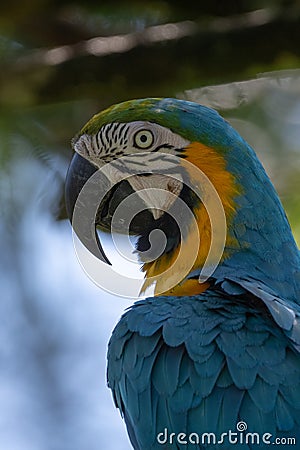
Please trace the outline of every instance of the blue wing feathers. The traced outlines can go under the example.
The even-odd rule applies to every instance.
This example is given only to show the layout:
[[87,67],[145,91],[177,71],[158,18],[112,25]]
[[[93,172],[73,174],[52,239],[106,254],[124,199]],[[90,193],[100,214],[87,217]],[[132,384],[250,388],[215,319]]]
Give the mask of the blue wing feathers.
[[202,347],[197,341],[195,336],[194,335],[194,339],[189,338],[185,344],[187,353],[193,361],[196,361],[200,363],[205,361],[212,355],[215,350],[216,346],[214,342],[208,345]]
[[[125,398],[127,399],[126,404],[126,409],[128,413],[129,414],[133,424],[138,422],[140,420],[142,412],[141,410],[142,406],[139,402],[136,402],[136,392],[137,394],[136,388],[131,382],[129,377],[125,375],[124,379],[125,389],[126,394]],[[124,392],[123,389],[122,392]]]
[[[160,395],[165,395],[169,396],[173,395],[178,385],[179,368],[183,352],[182,349],[177,349],[171,348],[164,346],[160,351],[156,358],[155,365],[153,368],[151,381],[153,385],[157,391]],[[168,372],[170,367],[172,367],[172,372]]]
[[227,356],[226,360],[228,369],[231,376],[236,386],[241,389],[249,389],[253,386],[257,373],[257,366],[250,368],[251,367],[246,367],[242,365],[242,361],[238,364],[231,358]]
[[[250,354],[246,350],[247,346],[244,343],[242,344],[237,340],[234,333],[223,332],[218,338],[217,341],[218,346],[222,352],[236,364],[246,369],[251,369],[257,366],[257,362],[255,358]],[[237,341],[239,344],[241,345],[237,345]]]
[[233,384],[233,380],[230,374],[227,366],[225,365],[217,380],[216,385],[217,386],[223,388],[227,388]]
[[[219,414],[218,430],[236,430],[236,425],[238,421],[239,413],[244,395],[245,391],[242,390],[233,385],[232,385],[227,389],[223,389],[223,396],[221,408]],[[230,410],[230,414],[228,413]]]
[[181,345],[181,344],[186,341],[187,335],[191,335],[192,331],[183,326],[183,327],[178,326],[174,327],[171,322],[173,321],[167,320],[163,327],[163,336],[164,340],[168,345],[173,347]]
[[[262,300],[260,305],[247,303],[244,285],[238,290],[228,284],[231,295],[222,294],[217,291],[207,291],[199,297],[162,297],[140,301],[125,313],[113,334],[110,342],[108,356],[108,382],[113,391],[116,404],[125,417],[134,448],[139,450],[163,448],[157,442],[156,437],[165,427],[171,432],[177,433],[186,431],[203,433],[215,430],[227,431],[236,427],[237,421],[242,420],[248,423],[248,429],[254,432],[267,432],[280,435],[284,433],[297,434],[300,414],[300,363],[299,356],[285,329],[278,326]],[[202,449],[201,444],[186,447],[175,444],[168,447],[174,449],[189,448]],[[252,448],[250,444],[241,448]],[[227,448],[219,446],[207,448]]]
[[[263,360],[265,364],[272,366],[284,361],[285,359],[285,352],[286,350],[282,342],[276,337],[271,335],[265,342],[263,346],[259,347],[260,346],[247,346],[247,353],[249,353],[254,360]],[[284,335],[283,337],[283,341],[287,342]]]
[[168,397],[168,402],[172,411],[174,411],[178,413],[185,413],[190,409],[193,402],[194,392],[193,386],[191,384],[189,380],[188,380],[182,385],[178,385],[172,396]]
[[278,428],[283,431],[287,431],[293,428],[294,424],[295,424],[294,419],[291,413],[291,411],[285,399],[280,394],[277,396],[275,413],[276,421]]
[[224,364],[224,354],[216,348],[215,350],[208,359],[202,362],[194,361],[194,367],[196,371],[200,376],[205,377],[209,377],[213,376],[217,373],[219,373]]
[[249,395],[254,403],[257,407],[259,409],[265,413],[268,413],[274,410],[277,396],[278,392],[278,385],[270,384],[258,376],[255,380],[255,382],[252,387],[248,391]]
[[235,334],[237,338],[238,336],[240,343],[240,345],[251,346],[260,346],[264,344],[268,338],[269,337],[269,333],[265,332],[266,331],[262,332],[250,330],[246,327],[243,327],[245,328],[238,330]]
[[272,434],[274,437],[276,434],[276,425],[275,414],[274,410],[270,412],[264,412],[255,405],[247,391],[245,392],[239,413],[239,418],[247,423],[248,429],[261,435],[267,432]]
[[281,393],[283,398],[289,403],[289,405],[299,410],[300,406],[300,398],[299,394],[300,386],[298,382],[297,384],[287,385],[281,385],[279,389]]
[[191,368],[190,377],[190,381],[196,393],[202,397],[206,397],[211,394],[215,386],[219,373],[217,370],[216,373],[211,376],[204,377],[199,375],[196,371]]

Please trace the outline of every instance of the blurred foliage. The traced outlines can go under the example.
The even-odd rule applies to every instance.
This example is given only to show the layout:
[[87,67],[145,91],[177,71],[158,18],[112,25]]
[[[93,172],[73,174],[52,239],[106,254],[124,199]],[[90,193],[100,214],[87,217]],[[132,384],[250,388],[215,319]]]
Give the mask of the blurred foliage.
[[[298,1],[252,1],[206,2],[152,1],[79,2],[35,0],[22,2],[3,3],[0,9],[0,27],[2,31],[1,51],[3,62],[0,78],[1,86],[0,99],[8,106],[17,103],[24,106],[53,101],[65,101],[90,98],[101,108],[110,103],[127,97],[174,94],[187,87],[198,87],[203,85],[252,77],[258,72],[299,66],[300,49],[298,43],[300,39],[300,6]],[[133,40],[127,49],[116,51],[113,38],[109,44],[110,50],[105,54],[94,54],[87,44],[88,40],[97,37],[112,37],[116,35],[129,37]],[[147,34],[148,27],[177,22],[179,34],[173,33],[173,37],[163,32],[161,38],[153,41]],[[50,57],[49,50],[63,46],[61,55],[57,52],[57,60]],[[184,34],[180,36],[181,26],[190,25]]]

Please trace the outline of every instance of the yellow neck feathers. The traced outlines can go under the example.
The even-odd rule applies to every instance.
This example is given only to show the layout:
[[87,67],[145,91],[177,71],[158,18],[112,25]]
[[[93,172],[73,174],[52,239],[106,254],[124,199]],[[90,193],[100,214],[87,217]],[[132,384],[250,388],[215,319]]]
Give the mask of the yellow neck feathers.
[[[189,271],[202,268],[207,258],[211,244],[212,233],[211,222],[207,210],[201,201],[193,210],[196,222],[196,227],[191,226],[187,236],[172,253],[163,255],[155,261],[146,264],[142,267],[146,274],[146,279],[143,287],[143,291],[155,281],[155,295],[194,295],[202,292],[210,286],[208,282],[200,284],[197,280],[183,280]],[[234,199],[239,192],[234,176],[226,169],[226,163],[223,157],[213,149],[197,142],[193,142],[186,148],[185,155],[186,160],[202,172],[209,179],[218,195],[224,210],[228,229],[235,212],[235,206]],[[184,166],[187,172],[192,186],[200,185],[202,180],[197,180],[197,171],[193,170],[189,171],[189,166]],[[235,239],[227,234],[224,254],[222,258],[225,259],[228,252],[226,249],[233,248],[237,246]],[[191,258],[195,259],[191,268]]]

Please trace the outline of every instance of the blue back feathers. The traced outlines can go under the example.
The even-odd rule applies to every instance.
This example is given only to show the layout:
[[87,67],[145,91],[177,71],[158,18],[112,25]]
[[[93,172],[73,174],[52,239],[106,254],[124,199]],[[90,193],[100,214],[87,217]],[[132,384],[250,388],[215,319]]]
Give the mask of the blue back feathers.
[[[249,432],[270,433],[275,437],[294,436],[300,438],[300,371],[299,356],[294,350],[287,336],[270,319],[267,308],[258,304],[249,305],[249,299],[241,295],[233,297],[221,291],[207,291],[199,297],[160,297],[137,302],[123,317],[115,329],[109,347],[108,383],[114,393],[116,405],[124,415],[136,450],[168,448],[180,449],[229,448],[223,444],[219,446],[183,445],[162,447],[157,441],[157,435],[165,429],[177,435],[181,432],[201,434],[211,432],[220,437],[222,432],[235,431],[238,421],[247,422]],[[249,449],[258,447],[245,445],[237,448]]]

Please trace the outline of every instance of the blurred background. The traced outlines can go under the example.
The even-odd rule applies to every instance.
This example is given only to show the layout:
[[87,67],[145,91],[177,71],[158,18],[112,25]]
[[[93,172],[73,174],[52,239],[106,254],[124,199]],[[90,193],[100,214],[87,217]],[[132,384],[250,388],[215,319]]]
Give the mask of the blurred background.
[[64,177],[71,156],[70,139],[93,114],[113,103],[135,97],[166,96],[185,98],[212,106],[228,119],[257,151],[281,196],[296,238],[300,242],[300,48],[300,4],[297,0],[186,1],[123,1],[11,0],[0,5],[0,218],[0,312],[2,321],[0,335],[0,450],[67,450],[130,449],[124,426],[114,406],[105,380],[107,343],[112,329],[124,309],[132,302],[128,299],[116,298],[102,291],[87,278],[77,261],[72,243],[71,228],[66,218],[63,202]]

